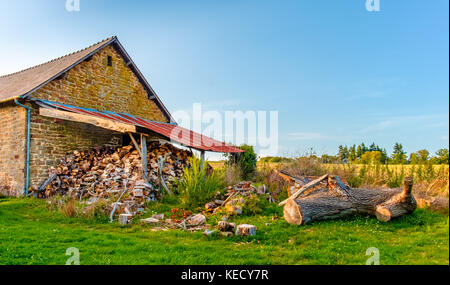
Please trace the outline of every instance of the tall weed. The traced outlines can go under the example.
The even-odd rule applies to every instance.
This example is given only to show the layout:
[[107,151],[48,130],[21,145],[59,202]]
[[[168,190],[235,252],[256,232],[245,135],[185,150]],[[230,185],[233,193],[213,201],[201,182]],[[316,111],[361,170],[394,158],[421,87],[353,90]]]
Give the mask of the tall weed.
[[180,201],[184,207],[192,209],[193,208],[201,206],[207,201],[213,198],[218,191],[223,190],[224,186],[223,181],[223,174],[215,170],[209,175],[207,173],[207,164],[205,161],[201,168],[201,160],[195,156],[190,159],[190,165],[183,169],[183,175],[181,179],[176,182],[176,186]]

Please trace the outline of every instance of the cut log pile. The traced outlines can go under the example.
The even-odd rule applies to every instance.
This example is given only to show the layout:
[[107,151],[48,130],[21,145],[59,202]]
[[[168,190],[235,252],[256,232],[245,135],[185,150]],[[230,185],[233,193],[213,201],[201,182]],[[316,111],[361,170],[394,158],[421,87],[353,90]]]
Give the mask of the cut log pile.
[[[189,211],[189,215],[181,220],[177,220],[179,219],[173,215],[171,218],[164,219],[164,214],[156,214],[149,218],[144,219],[140,219],[140,223],[152,226],[153,231],[173,229],[181,229],[187,231],[193,232],[198,231],[203,231],[211,226],[206,224],[206,217],[200,213],[193,215],[191,215]],[[179,211],[180,209],[172,209],[171,213],[175,213],[173,210]],[[128,223],[124,223],[124,225],[131,223],[129,221]],[[188,213],[187,211],[183,213]]]
[[[162,180],[169,184],[172,179],[177,179],[182,176],[183,168],[187,166],[192,155],[190,151],[181,150],[169,144],[161,144],[157,142],[152,142],[147,146],[148,180],[143,178],[142,161],[139,151],[132,146],[128,146],[116,148],[108,147],[100,147],[85,151],[76,151],[62,159],[58,166],[49,170],[49,178],[39,189],[35,189],[33,194],[40,198],[46,198],[57,195],[64,196],[80,200],[87,199],[91,202],[103,198],[108,199],[123,196],[122,200],[117,205],[117,213],[135,214],[138,209],[143,207],[145,201],[159,199],[161,191],[160,187]],[[160,172],[160,163],[162,167]]]
[[412,193],[413,182],[411,178],[407,177],[404,182],[403,189],[353,189],[348,186],[337,176],[325,175],[309,182],[301,178],[292,177],[285,173],[281,173],[286,180],[292,180],[296,185],[290,190],[294,193],[286,200],[281,202],[279,205],[284,207],[284,217],[288,223],[300,225],[315,221],[339,218],[358,213],[374,215],[381,221],[387,222],[394,218],[411,213],[416,209],[417,203]]
[[163,166],[162,170],[163,177],[165,181],[169,182],[173,179],[178,179],[182,177],[184,167],[188,166],[189,162],[189,159],[193,156],[192,152],[184,150],[179,149],[174,146],[170,144],[161,144],[158,142],[153,142],[148,144],[148,170],[150,181],[158,185],[160,184],[159,177],[159,167],[158,165],[163,158]]

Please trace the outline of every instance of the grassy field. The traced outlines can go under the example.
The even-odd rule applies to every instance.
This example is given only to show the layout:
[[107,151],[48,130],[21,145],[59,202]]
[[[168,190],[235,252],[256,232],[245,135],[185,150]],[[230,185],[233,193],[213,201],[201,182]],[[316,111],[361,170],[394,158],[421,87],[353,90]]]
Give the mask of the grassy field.
[[[116,223],[110,224],[101,219],[68,218],[56,211],[50,211],[47,203],[41,200],[0,198],[0,264],[45,264],[64,265],[68,257],[65,254],[68,247],[77,247],[80,251],[80,261],[82,265],[93,264],[222,264],[230,265],[255,264],[363,264],[367,261],[366,250],[371,247],[379,248],[381,264],[449,264],[449,216],[420,209],[411,215],[402,217],[389,223],[381,223],[372,217],[358,216],[341,220],[316,223],[304,226],[295,226],[287,224],[282,218],[271,220],[277,216],[282,217],[281,209],[275,206],[269,207],[260,216],[233,218],[234,223],[253,223],[259,228],[256,237],[206,237],[199,233],[184,232],[180,230],[160,231],[152,231],[150,227],[134,224],[130,227],[122,228]],[[166,203],[153,203],[150,208],[155,212],[168,212],[173,205]],[[214,225],[217,221],[215,217],[208,217],[208,222]]]
[[[405,174],[410,174],[412,171],[416,171],[420,168],[424,168],[424,166],[418,165],[388,165],[387,164],[387,168],[391,171],[395,173],[405,172]],[[347,168],[352,167],[359,171],[361,168],[368,167],[367,165],[359,164],[348,164],[350,165],[342,164],[322,164],[324,168],[331,170],[339,168],[343,168],[343,169]],[[287,163],[265,162],[257,162],[257,166],[259,169],[267,167],[268,168],[277,168],[281,165]],[[225,161],[210,161],[208,162],[214,169],[222,169],[225,165]],[[432,167],[435,172],[446,171],[448,172],[449,168],[449,165],[433,165]],[[375,174],[377,166],[369,167],[371,172]],[[381,169],[386,167],[385,165],[379,165],[380,170]]]
[[[401,187],[403,181],[406,176],[412,177],[414,181],[413,193],[418,197],[443,197],[448,198],[449,194],[449,165],[373,165],[351,164],[323,164],[316,160],[305,158],[299,158],[286,163],[258,162],[255,180],[267,184],[274,182],[269,177],[274,168],[284,170],[294,176],[321,176],[327,173],[333,175],[337,175],[343,179],[353,188],[367,188],[369,189],[381,187],[394,188]],[[216,170],[226,169],[223,161],[208,163]]]

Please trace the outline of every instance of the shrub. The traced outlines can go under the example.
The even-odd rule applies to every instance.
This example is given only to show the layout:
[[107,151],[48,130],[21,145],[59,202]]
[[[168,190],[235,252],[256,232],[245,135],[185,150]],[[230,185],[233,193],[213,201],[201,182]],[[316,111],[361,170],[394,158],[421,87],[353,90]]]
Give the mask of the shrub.
[[227,163],[229,165],[233,165],[237,167],[241,170],[241,175],[242,179],[246,180],[250,180],[254,176],[256,168],[257,159],[257,155],[254,151],[253,146],[243,144],[239,148],[246,152],[235,154],[226,154],[225,156],[228,158]]
[[253,196],[249,198],[248,198],[243,208],[243,215],[247,216],[251,216],[258,215],[262,214],[265,208],[269,206],[270,204],[266,197],[262,196]]
[[405,177],[405,171],[403,165],[401,167],[401,171],[399,172],[394,170],[390,170],[390,169],[386,164],[385,168],[388,176],[387,177],[387,186],[391,188],[396,188],[401,187],[402,184]]
[[323,175],[329,171],[321,164],[319,159],[312,158],[306,157],[300,157],[290,162],[280,165],[280,170],[284,170],[293,176],[318,176]]
[[176,184],[177,191],[179,195],[180,201],[184,207],[193,208],[200,206],[212,199],[217,192],[218,191],[224,188],[223,181],[220,173],[215,170],[214,169],[210,175],[207,174],[207,164],[205,161],[202,168],[200,159],[194,156],[190,160],[189,167],[185,167],[183,170],[183,176]]
[[430,163],[426,163],[424,169],[424,181],[425,179],[428,183],[429,182],[436,177],[435,176],[433,165]]
[[268,192],[271,193],[275,200],[282,200],[287,197],[287,190],[289,186],[288,182],[280,177],[275,171],[266,165],[262,165],[264,166],[259,167],[256,173],[255,180],[257,183],[264,184],[267,188]]
[[225,185],[229,186],[230,185],[234,185],[239,183],[240,181],[241,183],[242,172],[238,166],[236,165],[227,164],[223,169],[223,176]]
[[105,220],[109,219],[109,216],[112,209],[111,205],[108,201],[104,199],[100,199],[92,204],[82,208],[81,212],[83,217],[87,219],[92,219]]
[[353,165],[348,164],[346,165],[345,164],[341,165],[333,166],[329,171],[331,174],[336,175],[345,180],[346,180],[350,187],[353,187],[357,188],[361,186],[362,185],[365,173],[365,168],[362,168],[362,171],[358,171],[357,167]]

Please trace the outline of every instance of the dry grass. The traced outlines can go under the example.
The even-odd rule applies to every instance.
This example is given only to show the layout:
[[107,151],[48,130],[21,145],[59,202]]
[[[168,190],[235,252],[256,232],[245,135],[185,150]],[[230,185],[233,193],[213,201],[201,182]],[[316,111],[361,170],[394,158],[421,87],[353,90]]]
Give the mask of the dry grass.
[[405,177],[409,176],[414,178],[414,193],[423,197],[449,197],[449,169],[448,165],[364,165],[324,165],[325,169],[333,174],[341,176],[346,179],[352,187],[358,187],[369,188],[378,187],[395,188],[400,187]]
[[223,172],[224,185],[233,185],[237,184],[242,181],[241,180],[242,174],[241,170],[237,167],[232,165],[228,165],[224,166],[221,166],[223,167],[218,169],[221,169]]
[[80,218],[91,219],[107,219],[112,209],[111,202],[105,199],[100,199],[91,203],[84,201],[81,202],[75,199],[71,199],[65,198],[58,196],[46,199],[49,210],[61,212],[64,216],[72,218],[76,217]]
[[[294,176],[319,176],[328,173],[339,176],[349,183],[350,187],[361,188],[396,188],[401,187],[404,177],[409,176],[413,177],[414,181],[414,193],[419,197],[438,197],[449,198],[449,165],[370,165],[352,164],[348,165],[344,164],[322,164],[318,160],[301,157],[290,162],[284,163],[258,163],[258,171],[255,180],[262,183],[275,183],[279,189],[285,187],[281,182],[274,178],[271,169],[279,169],[284,170]],[[224,162],[211,162],[210,164],[216,169],[220,169],[224,167]]]
[[88,219],[99,218],[103,218],[108,217],[112,209],[111,204],[111,202],[109,202],[105,199],[101,199],[91,204],[86,206],[80,205],[81,206],[81,210],[80,211],[83,217]]
[[422,208],[427,208],[439,212],[448,213],[449,209],[449,165],[353,165],[331,164],[321,164],[315,160],[302,158],[287,164],[280,164],[280,168],[286,171],[292,175],[307,176],[318,176],[327,173],[339,176],[345,180],[351,187],[372,189],[383,188],[397,188],[401,186],[405,177],[408,176],[413,177],[414,181],[413,192],[418,201],[418,206]]
[[61,203],[60,208],[62,213],[67,217],[73,217],[77,216],[78,212],[74,198],[62,204]]

